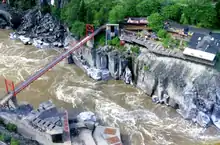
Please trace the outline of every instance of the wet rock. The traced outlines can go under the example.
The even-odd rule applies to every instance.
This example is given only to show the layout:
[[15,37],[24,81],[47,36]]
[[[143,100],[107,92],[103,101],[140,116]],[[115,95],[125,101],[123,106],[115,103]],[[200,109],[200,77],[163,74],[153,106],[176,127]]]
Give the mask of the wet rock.
[[210,123],[210,121],[211,121],[209,116],[203,112],[199,111],[197,117],[196,116],[196,121],[199,125],[203,127],[207,127]]
[[167,95],[167,91],[163,91],[163,93],[159,99],[160,103],[163,104],[163,103],[167,105],[169,105],[169,98],[170,98],[168,94]]
[[141,89],[147,94],[151,96],[153,93],[155,89],[157,83],[157,79],[155,77],[152,73],[146,73],[146,71],[142,70],[141,70],[138,75],[137,83],[137,87]]
[[215,126],[220,129],[220,106],[216,104],[215,104],[213,108],[213,113],[212,111],[211,119]]
[[181,108],[176,111],[185,119],[190,120],[196,119],[198,112],[198,111],[195,105],[191,105],[193,106],[189,106],[188,108],[184,108],[184,109],[180,107]]
[[[108,67],[109,71],[111,75],[114,79],[119,79],[119,67],[118,69],[119,64],[119,60],[118,53],[115,51],[111,51],[113,52],[109,52],[108,55],[109,60]],[[97,57],[96,59],[98,59]]]
[[175,99],[171,98],[169,98],[168,105],[169,106],[175,109],[179,109],[179,106]]
[[31,10],[30,10],[24,15],[23,20],[21,24],[18,28],[16,34],[18,35],[22,35],[26,37],[28,37],[33,40],[35,39],[34,45],[37,47],[43,48],[54,47],[63,47],[65,38],[67,36],[67,32],[63,25],[52,16],[49,14],[47,14],[43,15],[39,10],[35,9]]
[[8,22],[3,18],[0,17],[0,28],[3,29],[7,26],[8,26]]
[[160,103],[159,98],[158,96],[154,95],[152,97],[152,102],[157,104]]
[[123,79],[126,84],[131,84],[132,85],[133,84],[132,79],[132,75],[131,71],[127,66],[124,72],[124,76]]

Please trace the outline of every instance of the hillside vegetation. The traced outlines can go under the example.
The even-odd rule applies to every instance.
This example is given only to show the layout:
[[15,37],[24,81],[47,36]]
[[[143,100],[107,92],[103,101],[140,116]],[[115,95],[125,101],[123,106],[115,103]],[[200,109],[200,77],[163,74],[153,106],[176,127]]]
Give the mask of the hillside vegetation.
[[52,8],[52,12],[62,20],[70,27],[72,32],[80,35],[84,35],[84,27],[86,23],[93,23],[96,27],[108,22],[111,23],[117,23],[125,17],[145,17],[150,16],[149,21],[153,21],[151,27],[158,32],[162,27],[161,23],[163,20],[170,19],[182,24],[187,24],[194,25],[198,27],[213,28],[217,29],[220,25],[220,1],[215,4],[209,0],[183,0],[179,1],[173,0],[119,0],[121,1],[111,0],[71,0],[64,8],[60,10],[56,6]]
[[[68,25],[73,33],[83,36],[85,29],[85,24],[88,23],[94,24],[95,26],[99,26],[106,23],[117,23],[125,17],[149,17],[150,25],[153,29],[158,32],[162,27],[161,23],[164,20],[170,19],[182,24],[187,24],[194,25],[198,27],[201,27],[217,29],[220,27],[220,1],[202,0],[119,0],[121,1],[115,0],[68,0],[67,4],[60,10],[57,3],[56,6],[48,8],[46,5],[46,12],[50,12],[52,13]],[[15,0],[10,2],[10,4],[15,7],[25,10],[34,6],[36,1],[34,0]]]

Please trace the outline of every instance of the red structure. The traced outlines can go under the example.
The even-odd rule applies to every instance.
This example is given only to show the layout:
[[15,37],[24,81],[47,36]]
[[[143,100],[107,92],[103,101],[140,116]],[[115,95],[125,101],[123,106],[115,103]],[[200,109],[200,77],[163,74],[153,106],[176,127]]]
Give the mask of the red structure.
[[3,5],[5,2],[6,4],[6,0],[2,0]]
[[0,100],[0,105],[3,105],[9,101],[12,97],[20,92],[36,80],[44,74],[58,63],[62,61],[63,59],[67,57],[74,51],[75,51],[85,44],[86,42],[90,40],[96,35],[103,29],[106,27],[105,25],[101,26],[101,27],[94,31],[94,27],[90,25],[91,26],[87,25],[89,31],[87,32],[93,32],[93,33],[83,39],[75,44],[72,48],[69,49],[64,52],[57,57],[51,62],[41,69],[29,77],[24,81],[13,89],[11,89],[15,91],[11,92],[10,92],[3,97],[4,98]]
[[121,46],[124,46],[125,45],[125,41],[121,40],[120,43]]
[[14,82],[6,79],[5,79],[5,85],[7,94],[9,94],[12,90],[13,93],[14,98],[16,96]]
[[90,35],[89,34],[89,33],[93,33],[94,31],[94,26],[90,24],[86,24],[86,36]]

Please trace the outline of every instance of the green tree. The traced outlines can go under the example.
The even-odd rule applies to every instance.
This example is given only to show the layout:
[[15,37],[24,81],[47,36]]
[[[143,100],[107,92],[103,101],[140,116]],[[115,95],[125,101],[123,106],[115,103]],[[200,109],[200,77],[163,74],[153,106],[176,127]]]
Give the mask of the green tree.
[[215,6],[215,8],[217,15],[217,21],[216,25],[219,26],[220,26],[220,1],[218,1]]
[[202,27],[213,27],[217,20],[217,13],[214,7],[210,1],[208,0],[199,1],[195,0],[192,0],[188,2],[188,5],[183,7],[183,14],[181,18],[181,22],[184,23],[188,22],[190,24],[196,25]]
[[137,46],[133,46],[132,48],[131,46],[131,51],[134,53],[139,54],[140,50],[141,49]]
[[157,33],[158,37],[164,39],[162,38],[166,38],[167,34],[167,31],[163,29],[160,29]]
[[85,23],[84,22],[76,21],[75,21],[71,27],[70,31],[74,34],[81,37],[85,35]]
[[164,18],[158,13],[154,13],[152,14],[148,17],[149,25],[152,29],[152,30],[157,32],[158,31],[163,28],[163,26]]
[[123,20],[126,15],[126,11],[122,5],[116,5],[116,6],[112,8],[112,9],[109,13],[109,22],[112,23],[116,23],[121,20]]
[[77,13],[79,10],[80,4],[80,0],[71,0],[70,2],[66,4],[64,8],[61,9],[61,20],[63,20],[66,24],[67,22],[68,26],[71,26],[74,21],[78,20],[78,13]]
[[84,0],[81,0],[80,3],[80,4],[78,12],[78,19],[77,20],[84,22],[85,22],[85,14],[87,13],[86,10],[85,4]]
[[18,140],[16,140],[13,138],[11,138],[11,140],[10,145],[19,145],[20,144]]
[[0,136],[0,141],[4,141],[5,135],[1,133]]
[[13,124],[9,123],[6,125],[7,130],[11,131],[12,132],[16,132],[17,130],[17,126]]
[[122,2],[122,6],[124,6],[124,8],[126,11],[126,16],[132,17],[137,16],[139,16],[137,11],[136,6],[136,5],[140,4],[138,3],[142,1],[140,0],[125,0],[123,1]]
[[162,8],[162,16],[166,19],[171,19],[178,22],[180,21],[181,13],[181,6],[177,4],[172,4],[174,5],[168,5]]
[[163,45],[163,47],[168,48],[169,47],[170,39],[169,37],[165,37],[167,38],[163,39],[162,43]]
[[161,4],[160,5],[160,0],[143,0],[139,3],[138,3],[136,7],[137,13],[139,16],[146,16],[146,17],[151,15],[153,13],[159,12]]

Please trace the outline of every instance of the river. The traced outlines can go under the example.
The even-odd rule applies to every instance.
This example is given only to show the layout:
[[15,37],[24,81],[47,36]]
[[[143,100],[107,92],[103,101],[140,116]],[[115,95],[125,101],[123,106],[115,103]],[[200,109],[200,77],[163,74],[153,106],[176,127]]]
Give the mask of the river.
[[[66,60],[60,63],[24,90],[17,96],[19,101],[26,101],[37,107],[40,102],[50,99],[59,107],[70,108],[81,108],[96,112],[108,125],[118,127],[121,129],[121,133],[128,135],[127,141],[132,145],[197,145],[202,144],[206,141],[216,140],[219,134],[215,128],[204,129],[193,123],[183,119],[171,108],[158,104],[159,105],[152,104],[150,97],[146,96],[142,91],[125,84],[120,81],[97,82],[91,79],[76,66],[67,64]],[[0,77],[0,94],[3,94],[5,90],[4,81],[3,77],[12,80],[17,84],[41,68],[59,54],[59,52],[52,50],[47,50],[37,49],[32,46],[26,46],[18,41],[9,40],[9,31],[5,30],[0,30]]]

